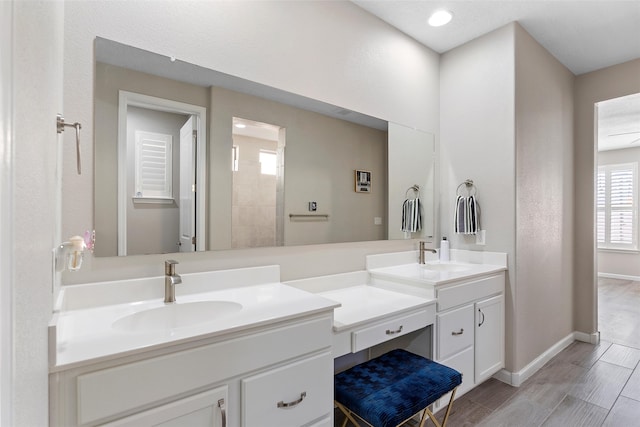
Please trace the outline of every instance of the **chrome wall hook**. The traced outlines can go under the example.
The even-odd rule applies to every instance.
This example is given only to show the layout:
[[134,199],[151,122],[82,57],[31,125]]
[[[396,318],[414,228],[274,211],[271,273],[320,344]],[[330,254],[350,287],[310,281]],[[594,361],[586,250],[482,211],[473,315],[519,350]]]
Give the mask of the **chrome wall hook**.
[[76,143],[77,165],[77,172],[79,176],[81,173],[81,165],[80,142],[80,134],[81,124],[77,122],[70,124],[66,123],[62,115],[57,113],[57,133],[60,134],[65,131],[65,127],[71,127],[75,128],[76,134]]

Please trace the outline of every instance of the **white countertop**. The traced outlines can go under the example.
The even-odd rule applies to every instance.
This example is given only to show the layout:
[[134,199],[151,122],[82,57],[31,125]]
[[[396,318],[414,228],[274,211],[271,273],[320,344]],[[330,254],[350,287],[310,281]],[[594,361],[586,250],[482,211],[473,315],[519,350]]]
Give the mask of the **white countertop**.
[[434,270],[429,268],[439,264],[437,261],[424,264],[412,263],[379,268],[368,270],[373,277],[377,277],[396,280],[401,279],[419,284],[423,284],[435,286],[442,285],[452,282],[486,275],[506,270],[506,267],[498,265],[463,263],[445,263],[451,265],[460,266],[460,271]]
[[337,302],[279,283],[267,283],[252,286],[232,288],[178,296],[177,304],[199,301],[228,301],[240,303],[243,307],[238,311],[218,317],[209,322],[179,328],[150,331],[123,331],[112,328],[114,321],[137,312],[164,306],[163,299],[154,299],[142,302],[118,304],[59,312],[55,314],[50,327],[50,337],[55,341],[50,368],[51,372],[62,370],[119,356],[129,355],[167,346],[223,335],[249,328],[275,323],[296,317],[327,311],[339,306]]
[[358,285],[330,291],[317,293],[319,295],[337,302],[342,305],[334,310],[334,331],[338,332],[367,323],[376,321],[383,318],[428,306],[436,303],[435,298],[430,299],[417,297],[387,290],[368,285]]
[[470,279],[507,270],[507,258],[505,253],[459,250],[451,249],[451,260],[447,262],[440,262],[435,254],[427,253],[425,264],[418,264],[418,251],[411,251],[367,256],[367,267],[371,277],[417,285],[439,286],[462,280]]

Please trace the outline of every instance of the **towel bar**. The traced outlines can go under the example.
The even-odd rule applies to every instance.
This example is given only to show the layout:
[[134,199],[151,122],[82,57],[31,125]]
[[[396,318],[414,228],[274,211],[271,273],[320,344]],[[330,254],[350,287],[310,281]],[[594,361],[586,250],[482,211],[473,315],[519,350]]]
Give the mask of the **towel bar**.
[[324,221],[328,221],[329,217],[329,214],[296,214],[291,213],[289,216],[290,220],[293,221],[299,220],[304,221],[311,221],[315,220]]
[[468,193],[467,196],[475,196],[477,193],[477,189],[475,185],[474,184],[473,180],[469,179],[466,179],[465,181],[458,185],[457,189],[456,190],[456,194],[457,196],[461,196],[460,191],[461,186],[465,186]]

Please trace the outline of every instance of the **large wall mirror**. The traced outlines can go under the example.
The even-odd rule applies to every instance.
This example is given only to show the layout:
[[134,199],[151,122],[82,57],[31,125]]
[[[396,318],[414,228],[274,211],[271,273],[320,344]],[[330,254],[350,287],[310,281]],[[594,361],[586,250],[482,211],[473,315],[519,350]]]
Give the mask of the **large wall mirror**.
[[[96,256],[110,256],[380,240],[421,236],[398,235],[401,204],[407,187],[420,183],[425,204],[425,236],[433,235],[433,135],[424,133],[428,156],[420,164],[418,175],[407,170],[406,179],[388,176],[392,131],[385,121],[105,39],[97,38],[95,44],[95,201]],[[415,158],[410,148],[406,156]]]

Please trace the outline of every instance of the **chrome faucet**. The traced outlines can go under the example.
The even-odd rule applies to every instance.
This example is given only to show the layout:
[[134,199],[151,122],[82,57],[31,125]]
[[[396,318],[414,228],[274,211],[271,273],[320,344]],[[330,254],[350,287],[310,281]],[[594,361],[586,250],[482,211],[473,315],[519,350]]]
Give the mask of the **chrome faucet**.
[[428,251],[433,253],[437,253],[436,249],[427,248],[426,249],[425,244],[427,242],[421,241],[419,243],[419,263],[421,264],[425,264],[425,251]]
[[182,279],[179,275],[175,273],[175,265],[178,264],[178,261],[172,260],[165,260],[165,294],[164,303],[173,303],[176,301],[175,296],[175,285],[182,283]]

